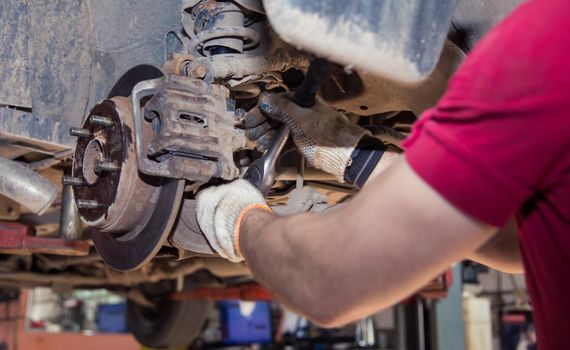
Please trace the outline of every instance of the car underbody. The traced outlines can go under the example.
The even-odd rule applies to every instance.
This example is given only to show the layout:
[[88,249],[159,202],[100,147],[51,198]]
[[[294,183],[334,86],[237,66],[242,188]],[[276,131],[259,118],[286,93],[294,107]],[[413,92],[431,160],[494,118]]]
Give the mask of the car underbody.
[[[198,227],[195,216],[195,195],[203,188],[237,179],[264,153],[245,137],[243,118],[263,94],[295,91],[302,83],[313,57],[311,47],[301,49],[284,41],[272,27],[261,1],[168,0],[164,1],[9,1],[0,5],[0,18],[3,50],[0,71],[0,156],[7,162],[0,183],[13,188],[0,197],[0,230],[13,240],[0,246],[0,285],[15,288],[45,286],[61,289],[84,288],[107,288],[149,309],[156,308],[165,290],[171,292],[185,280],[193,288],[204,286],[227,287],[254,281],[245,264],[233,264],[217,258]],[[428,74],[415,84],[400,83],[345,64],[320,86],[319,97],[385,142],[396,146],[406,137],[418,116],[440,98],[448,81],[476,40],[495,22],[521,1],[490,1],[473,12],[474,5],[460,1],[455,10],[452,33],[443,33],[444,41]],[[357,190],[316,169],[308,167],[290,140],[273,159],[272,179],[267,201],[279,213],[318,212],[351,199]],[[54,193],[60,193],[50,206],[42,208],[42,200],[49,202]],[[44,180],[58,184],[55,189],[44,186]],[[40,197],[25,198],[26,190]],[[149,293],[149,286],[165,286]]]

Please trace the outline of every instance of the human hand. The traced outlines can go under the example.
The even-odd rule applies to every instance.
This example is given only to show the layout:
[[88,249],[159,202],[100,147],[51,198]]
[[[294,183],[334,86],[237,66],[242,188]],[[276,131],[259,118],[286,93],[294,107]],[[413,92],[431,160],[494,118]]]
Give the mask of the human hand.
[[244,260],[239,247],[239,226],[246,212],[254,208],[271,211],[261,193],[252,185],[246,180],[240,179],[228,184],[215,187],[211,187],[200,192],[197,197],[196,215],[198,223],[206,238],[213,249],[221,256],[233,262],[239,262]]
[[300,107],[290,99],[290,94],[267,94],[262,97],[258,108],[251,110],[245,117],[244,122],[247,129],[246,136],[250,139],[256,141],[258,148],[262,151],[268,148],[274,138],[276,122],[284,123],[290,127],[293,140],[310,165],[316,168],[321,169],[335,176],[339,182],[344,182],[344,173],[349,163],[352,152],[361,138],[370,132],[350,122],[344,114],[336,111],[327,106],[321,99],[317,98],[316,103],[312,108],[306,108]]

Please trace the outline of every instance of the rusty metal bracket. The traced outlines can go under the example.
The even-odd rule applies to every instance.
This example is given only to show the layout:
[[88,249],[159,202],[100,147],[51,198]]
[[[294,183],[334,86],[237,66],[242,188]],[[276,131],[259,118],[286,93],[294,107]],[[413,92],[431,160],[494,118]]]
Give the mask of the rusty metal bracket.
[[[204,82],[200,80],[178,75],[166,75],[161,78],[139,82],[132,91],[132,100],[134,120],[134,137],[138,168],[142,172],[149,175],[171,178],[182,178],[192,181],[205,182],[214,177],[230,180],[236,178],[240,173],[233,161],[233,152],[245,145],[246,140],[242,132],[234,128],[237,121],[232,110],[228,108],[229,92],[225,87]],[[143,123],[152,122],[154,134],[153,140],[145,140],[142,136]],[[152,96],[143,106],[142,100]]]
[[89,251],[89,244],[85,241],[79,241],[67,240],[59,238],[39,237],[31,235],[27,226],[18,223],[10,222],[0,222],[0,253],[21,255],[36,254],[70,255],[74,256],[83,255],[88,255]]

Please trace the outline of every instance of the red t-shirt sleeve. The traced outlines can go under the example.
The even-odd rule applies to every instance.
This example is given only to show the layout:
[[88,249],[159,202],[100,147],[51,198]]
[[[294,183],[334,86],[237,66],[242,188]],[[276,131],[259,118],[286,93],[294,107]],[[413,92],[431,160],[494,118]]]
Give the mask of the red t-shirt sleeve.
[[433,109],[426,111],[414,127],[411,135],[404,143],[407,161],[418,175],[456,207],[467,214],[492,225],[500,226],[530,198],[538,192],[548,190],[556,162],[567,146],[568,128],[555,126],[568,125],[568,91],[564,87],[570,87],[568,73],[568,49],[561,50],[556,42],[560,37],[556,28],[548,29],[542,24],[528,20],[529,6],[536,6],[536,1],[521,7],[516,13],[489,34],[472,53],[451,81],[445,95]]

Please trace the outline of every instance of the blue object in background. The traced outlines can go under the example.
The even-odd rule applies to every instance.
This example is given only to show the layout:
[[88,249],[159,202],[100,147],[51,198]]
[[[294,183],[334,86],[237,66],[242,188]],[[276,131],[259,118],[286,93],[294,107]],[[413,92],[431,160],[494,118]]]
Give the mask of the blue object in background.
[[268,302],[252,302],[230,301],[223,301],[219,303],[221,315],[223,338],[225,344],[271,343],[272,339],[271,332],[271,323],[270,306]]
[[126,322],[126,315],[127,307],[126,303],[121,303],[117,304],[102,304],[98,305],[97,312],[97,331],[104,333],[124,333],[127,331]]

